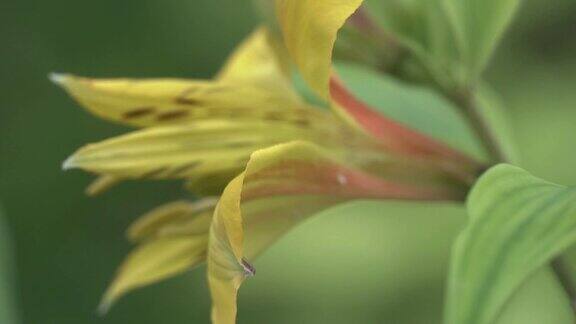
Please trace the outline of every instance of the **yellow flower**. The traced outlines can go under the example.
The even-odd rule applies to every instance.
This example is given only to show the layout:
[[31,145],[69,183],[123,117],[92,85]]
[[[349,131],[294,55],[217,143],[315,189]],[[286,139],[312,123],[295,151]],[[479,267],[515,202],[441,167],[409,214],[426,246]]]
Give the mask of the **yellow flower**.
[[[446,200],[462,199],[468,180],[474,177],[480,166],[476,162],[440,143],[377,114],[347,91],[345,85],[331,74],[331,55],[338,30],[362,1],[326,0],[279,0],[277,5],[285,46],[264,28],[259,28],[240,45],[214,80],[97,80],[65,75],[53,75],[52,79],[63,87],[79,102],[94,114],[111,121],[142,128],[132,133],[81,148],[64,163],[64,168],[79,168],[101,175],[89,188],[89,193],[98,193],[125,179],[184,179],[192,190],[206,197],[194,202],[178,201],[162,206],[137,220],[128,230],[127,237],[138,246],[126,259],[102,300],[101,310],[106,311],[113,302],[129,291],[190,269],[206,261],[213,304],[212,323],[234,323],[236,318],[236,294],[243,280],[256,272],[247,260],[253,260],[277,239],[305,218],[338,203],[359,198],[383,199]],[[289,59],[285,47],[304,78],[320,97],[329,102],[335,113],[309,104],[291,87]]]

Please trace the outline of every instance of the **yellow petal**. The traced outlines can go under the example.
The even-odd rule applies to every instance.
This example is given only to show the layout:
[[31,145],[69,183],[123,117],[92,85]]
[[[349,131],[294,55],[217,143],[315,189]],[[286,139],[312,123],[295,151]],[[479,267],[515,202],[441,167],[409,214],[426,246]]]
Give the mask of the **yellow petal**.
[[106,292],[99,308],[100,312],[105,313],[109,308],[118,298],[132,290],[175,275],[190,269],[205,260],[205,255],[207,240],[207,235],[201,235],[199,236],[189,236],[165,237],[149,241],[139,246],[129,255],[120,268],[114,280]]
[[[128,229],[128,238],[142,245],[126,261],[108,295],[106,305],[129,290],[164,279],[203,262],[208,249],[212,251],[209,269],[209,278],[215,300],[214,317],[216,323],[229,323],[236,313],[236,292],[246,275],[252,275],[254,270],[246,260],[255,258],[289,230],[308,217],[337,203],[356,198],[439,199],[450,199],[453,192],[441,189],[409,184],[373,176],[365,171],[366,167],[383,175],[401,175],[403,167],[412,171],[412,166],[401,161],[396,164],[388,164],[380,170],[369,168],[372,157],[355,157],[342,150],[327,150],[301,141],[277,146],[254,153],[245,172],[230,183],[215,210],[216,199],[208,198],[192,203],[183,201],[173,202],[157,208],[139,219]],[[168,262],[165,255],[154,250],[157,244],[169,244],[169,239],[191,240],[199,244],[193,246],[193,263],[179,258]],[[148,258],[149,266],[143,266],[139,258]],[[247,236],[245,241],[242,235],[245,227]],[[210,235],[210,246],[206,239]],[[163,266],[167,262],[167,268]]]
[[292,58],[299,69],[303,77],[311,87],[322,98],[328,101],[330,97],[329,82],[332,65],[332,54],[338,31],[346,21],[362,4],[362,0],[277,0],[277,11],[286,46]]
[[288,100],[297,102],[301,100],[292,85],[288,74],[289,70],[288,61],[286,56],[283,52],[282,44],[276,41],[266,27],[260,27],[241,43],[218,74],[217,79],[233,84],[251,84],[270,91],[284,97]]
[[243,227],[240,209],[240,199],[244,173],[230,182],[225,191],[215,211],[213,221],[210,229],[208,251],[208,280],[213,301],[212,310],[212,324],[235,323],[237,291],[245,277],[251,273],[243,259]]
[[195,120],[229,117],[233,116],[237,118],[251,117],[255,107],[266,107],[270,109],[289,109],[286,97],[252,85],[224,82],[182,80],[178,79],[146,79],[142,80],[124,79],[92,79],[68,75],[53,75],[51,79],[66,89],[77,101],[91,112],[104,119],[138,127],[179,123]]
[[[214,207],[216,202],[215,198],[208,198],[196,202],[178,201],[166,204],[155,209],[140,218],[130,226],[127,232],[130,241],[141,244],[127,257],[107,291],[101,305],[100,309],[103,313],[108,309],[121,297],[132,290],[158,282],[186,271],[204,262],[208,245],[207,240]],[[311,208],[315,208],[323,200],[312,197],[306,197],[291,199],[280,199],[272,197],[248,202],[243,205],[243,213],[246,218],[246,225],[249,236],[247,241],[246,256],[253,259],[270,245],[288,229],[288,225],[302,219],[299,213],[291,212],[290,217],[273,222],[265,221],[271,217],[284,218],[291,204],[298,202],[307,202],[299,209],[300,213]]]
[[[259,254],[278,238],[302,220],[325,208],[337,203],[353,199],[365,198],[418,199],[447,199],[446,192],[429,191],[423,188],[388,181],[374,176],[345,161],[346,154],[326,150],[305,142],[292,142],[258,151],[252,154],[245,171],[229,183],[217,205],[210,230],[208,253],[208,278],[213,302],[212,321],[216,324],[235,324],[237,309],[236,302],[238,289],[246,277],[253,275],[255,271],[245,258],[251,258]],[[244,242],[244,226],[250,235]]]
[[94,144],[88,145],[78,151],[64,163],[64,168],[81,168],[88,171],[124,179],[171,179],[192,178],[232,172],[242,170],[249,156],[253,151],[282,142],[300,139],[323,143],[328,146],[341,146],[344,141],[354,142],[354,136],[348,136],[343,126],[332,122],[331,116],[308,109],[297,110],[293,109],[261,116],[262,120],[258,121],[206,120],[188,124],[149,128]]
[[105,311],[119,298],[130,291],[168,278],[190,269],[204,262],[206,257],[208,234],[216,199],[208,198],[196,202],[178,201],[166,204],[155,209],[140,218],[130,226],[126,234],[132,242],[139,243],[138,247],[129,254],[119,269],[115,278],[105,294],[101,306],[101,311]]

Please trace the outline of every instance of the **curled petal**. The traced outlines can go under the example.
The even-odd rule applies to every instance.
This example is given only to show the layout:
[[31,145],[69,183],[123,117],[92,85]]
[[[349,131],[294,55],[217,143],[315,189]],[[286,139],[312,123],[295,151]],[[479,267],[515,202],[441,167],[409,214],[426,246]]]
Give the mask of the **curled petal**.
[[344,25],[346,21],[362,4],[362,0],[277,0],[277,13],[283,34],[286,46],[292,58],[298,67],[303,77],[317,94],[322,98],[328,101],[330,97],[328,84],[332,69],[332,54],[338,31]]
[[[224,324],[235,323],[237,309],[236,304],[237,292],[244,279],[254,274],[254,270],[248,259],[259,254],[277,239],[301,221],[321,210],[338,203],[359,198],[418,199],[440,200],[453,198],[454,192],[430,190],[382,179],[370,174],[343,160],[344,155],[323,149],[307,142],[292,142],[279,145],[253,153],[245,171],[228,184],[217,206],[210,229],[208,252],[208,276],[213,302],[212,319],[214,324]],[[244,229],[251,234],[244,240]]]
[[[404,161],[388,161],[388,166],[379,171],[383,179],[365,171],[366,156],[351,158],[348,152],[340,150],[327,150],[306,142],[293,142],[276,146],[254,153],[245,171],[228,185],[216,208],[216,198],[206,198],[193,203],[181,201],[171,203],[158,207],[132,224],[127,233],[129,239],[139,245],[135,251],[129,255],[105,297],[104,305],[109,305],[123,294],[135,288],[153,283],[187,270],[205,261],[208,249],[212,253],[209,262],[209,274],[214,302],[214,317],[216,323],[226,323],[236,316],[236,292],[245,277],[254,275],[255,271],[249,262],[263,252],[273,243],[297,224],[316,213],[341,202],[358,198],[415,199],[435,200],[458,199],[460,191],[448,186],[430,186],[400,182],[403,167],[409,170],[406,177],[410,178],[414,168]],[[165,248],[166,255],[157,251],[160,247]],[[248,234],[244,240],[244,230]]]

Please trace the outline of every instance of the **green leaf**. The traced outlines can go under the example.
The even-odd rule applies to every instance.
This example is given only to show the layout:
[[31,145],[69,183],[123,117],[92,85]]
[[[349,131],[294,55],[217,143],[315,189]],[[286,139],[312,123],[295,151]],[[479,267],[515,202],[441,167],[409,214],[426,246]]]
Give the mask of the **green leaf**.
[[465,75],[465,81],[470,82],[476,81],[481,73],[520,4],[520,0],[443,0],[443,4],[453,28],[456,38],[460,53],[461,59],[466,68]]
[[357,65],[339,63],[336,67],[339,75],[354,94],[380,112],[393,119],[446,143],[454,148],[479,158],[486,157],[482,147],[465,120],[452,103],[428,88],[404,83],[386,75],[382,75]]
[[576,241],[576,188],[557,185],[540,179],[519,168],[508,165],[500,165],[491,169],[480,179],[471,192],[467,205],[470,218],[469,223],[455,244],[449,280],[446,319],[446,324],[491,324],[497,319],[506,304],[528,278],[548,263]]
[[12,324],[17,323],[17,319],[13,289],[14,281],[14,268],[12,254],[12,250],[10,242],[10,238],[7,226],[2,214],[0,205],[0,323]]

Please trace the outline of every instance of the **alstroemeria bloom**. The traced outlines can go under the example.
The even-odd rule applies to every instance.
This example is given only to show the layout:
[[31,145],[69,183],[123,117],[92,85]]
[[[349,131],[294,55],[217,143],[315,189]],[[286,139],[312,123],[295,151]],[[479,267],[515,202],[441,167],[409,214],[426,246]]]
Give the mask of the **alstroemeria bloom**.
[[286,48],[310,86],[334,108],[335,113],[309,104],[293,89],[289,76],[290,67],[281,45],[263,28],[258,29],[232,55],[216,79],[211,81],[163,80],[95,80],[57,74],[52,78],[94,114],[113,121],[144,129],[82,148],[65,162],[65,168],[80,168],[102,176],[89,190],[96,193],[116,182],[127,179],[184,179],[196,193],[221,195],[219,199],[207,197],[195,202],[174,202],[158,208],[134,223],[128,231],[129,239],[140,245],[127,258],[104,297],[102,305],[104,310],[126,292],[190,269],[206,260],[208,267],[208,278],[213,302],[212,319],[214,323],[234,323],[236,316],[236,293],[245,277],[256,272],[249,262],[285,233],[305,218],[333,205],[355,199],[457,200],[463,197],[469,180],[474,178],[480,167],[475,161],[441,143],[377,114],[347,91],[344,84],[331,75],[331,54],[338,30],[355,10],[361,1],[293,1],[278,1]]

